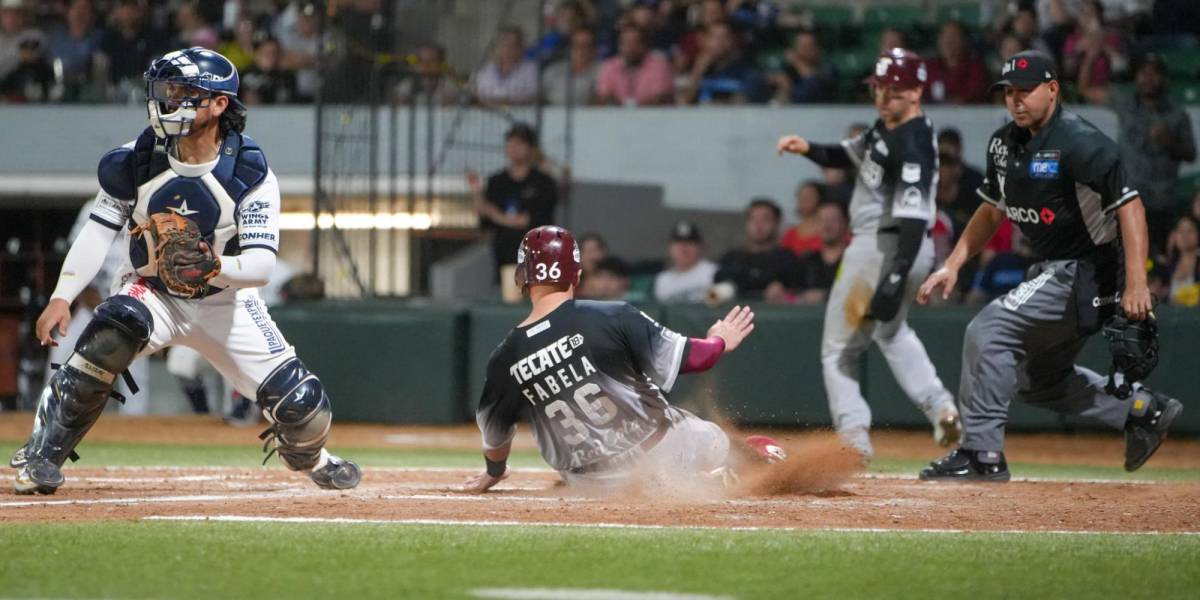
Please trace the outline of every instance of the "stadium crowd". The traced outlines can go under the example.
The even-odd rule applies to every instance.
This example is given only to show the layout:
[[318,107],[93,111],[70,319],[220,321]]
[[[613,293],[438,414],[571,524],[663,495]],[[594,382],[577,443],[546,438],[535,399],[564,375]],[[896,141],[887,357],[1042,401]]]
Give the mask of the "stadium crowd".
[[[1188,188],[1178,185],[1180,165],[1197,157],[1191,122],[1180,104],[1200,98],[1200,3],[1193,0],[985,0],[973,3],[941,3],[889,18],[826,2],[822,13],[802,2],[759,0],[561,0],[545,18],[545,34],[534,40],[519,26],[500,27],[487,58],[475,73],[455,73],[444,48],[429,40],[413,48],[410,61],[415,77],[405,78],[391,91],[398,102],[421,93],[439,102],[513,106],[534,103],[638,106],[707,104],[861,102],[867,98],[861,81],[879,49],[901,46],[923,52],[929,68],[928,104],[979,104],[999,101],[988,89],[1005,58],[1031,47],[1051,53],[1061,66],[1069,102],[1108,105],[1118,114],[1123,159],[1146,203],[1151,230],[1153,292],[1171,304],[1200,305],[1200,264],[1197,258],[1200,191],[1187,203]],[[0,0],[0,102],[139,102],[143,93],[142,73],[152,57],[174,47],[212,47],[231,59],[242,73],[241,98],[250,105],[310,102],[321,84],[317,69],[319,5],[302,1]],[[729,282],[740,297],[799,303],[823,301],[845,244],[845,211],[854,174],[826,168],[820,181],[803,182],[796,188],[794,226],[775,200],[755,198],[746,211],[746,243],[713,263],[704,259],[702,235],[693,223],[680,223],[670,231],[670,263],[660,274],[646,273],[604,253],[602,239],[591,240],[599,256],[585,283],[584,295],[622,297],[639,275],[652,282],[641,291],[662,300],[699,299],[714,293],[713,283]],[[476,210],[497,235],[497,253],[512,245],[512,231],[541,224],[553,215],[554,189],[534,165],[519,164],[474,185]],[[978,203],[979,168],[966,162],[958,131],[940,131],[939,216],[935,236],[941,254],[948,252]],[[979,302],[1003,293],[1017,283],[1029,258],[1019,234],[1004,226],[957,293],[960,301]],[[537,208],[503,206],[499,188],[518,188],[535,180]],[[536,132],[524,132],[509,145],[536,144]],[[972,17],[939,11],[942,5],[970,9]],[[362,13],[380,2],[359,2]]]

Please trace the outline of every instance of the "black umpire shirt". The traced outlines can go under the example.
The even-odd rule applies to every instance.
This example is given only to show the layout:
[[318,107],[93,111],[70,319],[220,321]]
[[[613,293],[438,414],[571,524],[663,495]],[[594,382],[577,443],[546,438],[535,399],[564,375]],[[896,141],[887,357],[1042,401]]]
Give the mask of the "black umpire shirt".
[[528,213],[531,217],[527,228],[513,229],[484,219],[484,226],[494,230],[493,249],[496,266],[516,263],[518,248],[527,230],[553,223],[555,209],[557,202],[557,185],[554,179],[535,167],[521,180],[514,180],[505,168],[489,177],[485,190],[485,200],[507,214]]
[[1089,122],[1059,106],[1049,122],[1035,135],[1011,122],[994,133],[988,144],[985,180],[977,192],[983,200],[1002,210],[1027,238],[1038,260],[1087,259],[1094,264],[1100,279],[1120,276],[1119,228],[1115,210],[1139,195],[1128,182],[1120,161],[1118,146]]

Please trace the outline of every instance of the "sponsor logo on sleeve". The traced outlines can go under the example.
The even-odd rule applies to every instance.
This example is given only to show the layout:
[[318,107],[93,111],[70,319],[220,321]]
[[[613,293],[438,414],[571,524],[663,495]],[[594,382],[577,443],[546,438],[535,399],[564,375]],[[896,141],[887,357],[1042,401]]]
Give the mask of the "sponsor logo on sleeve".
[[907,162],[902,165],[901,179],[906,183],[917,183],[921,177],[921,168],[920,164]]
[[917,187],[910,186],[904,190],[901,200],[901,207],[908,209],[915,209],[920,207],[923,197],[921,192]]
[[268,241],[273,242],[277,239],[274,233],[264,232],[244,232],[239,235],[239,240],[244,242],[255,241]]

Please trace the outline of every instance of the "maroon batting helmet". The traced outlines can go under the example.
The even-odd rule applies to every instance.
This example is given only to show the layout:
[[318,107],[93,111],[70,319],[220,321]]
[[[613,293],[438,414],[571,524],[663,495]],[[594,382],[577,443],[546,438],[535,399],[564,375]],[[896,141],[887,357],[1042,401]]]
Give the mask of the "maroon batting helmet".
[[927,71],[923,60],[914,52],[900,48],[894,48],[881,53],[877,60],[872,75],[865,81],[873,85],[909,88],[925,85],[927,80]]
[[572,234],[566,229],[551,225],[534,228],[526,233],[519,247],[515,275],[517,285],[524,289],[529,285],[550,284],[576,284],[581,270],[581,257],[579,248]]

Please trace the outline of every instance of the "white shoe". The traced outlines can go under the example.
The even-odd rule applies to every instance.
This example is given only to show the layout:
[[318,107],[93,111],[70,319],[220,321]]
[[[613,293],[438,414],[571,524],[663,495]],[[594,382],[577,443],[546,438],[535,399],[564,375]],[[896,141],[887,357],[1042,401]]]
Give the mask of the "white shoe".
[[933,425],[933,438],[941,447],[948,447],[958,444],[962,437],[963,431],[960,417],[956,407],[953,403],[946,403],[935,413],[935,418],[931,418]]

